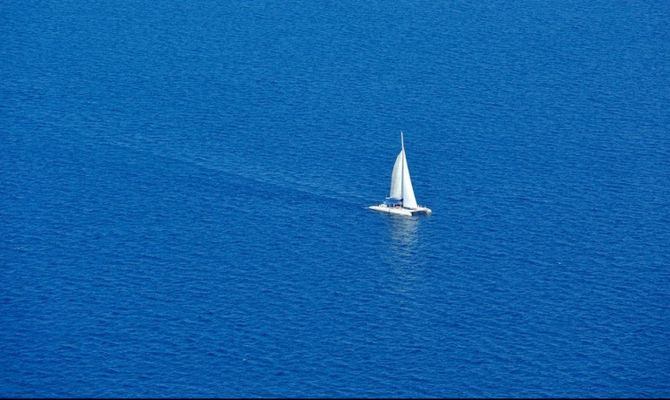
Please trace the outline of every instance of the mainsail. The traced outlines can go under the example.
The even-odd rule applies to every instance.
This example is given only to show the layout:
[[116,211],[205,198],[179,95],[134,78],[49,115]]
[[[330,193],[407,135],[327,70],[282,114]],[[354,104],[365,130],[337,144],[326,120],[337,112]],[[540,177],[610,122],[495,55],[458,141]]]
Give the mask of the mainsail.
[[408,208],[417,208],[417,204],[412,184],[405,154],[403,146],[402,154],[403,158],[403,166],[402,191],[403,207]]
[[412,185],[404,148],[403,135],[401,131],[401,142],[402,148],[396,159],[392,172],[391,187],[389,197],[392,199],[402,199],[402,206],[406,208],[416,208],[417,204]]

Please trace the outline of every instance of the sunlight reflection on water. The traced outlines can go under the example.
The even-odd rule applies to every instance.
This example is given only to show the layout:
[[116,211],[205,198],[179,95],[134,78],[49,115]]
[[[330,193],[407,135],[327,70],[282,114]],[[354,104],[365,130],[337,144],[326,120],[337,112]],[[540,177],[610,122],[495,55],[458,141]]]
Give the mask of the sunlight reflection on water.
[[419,217],[403,217],[389,216],[388,233],[389,237],[388,244],[389,248],[387,261],[391,267],[391,291],[398,294],[408,294],[412,292],[419,274],[419,269],[420,265],[417,262],[416,254],[419,242],[419,231],[421,223]]

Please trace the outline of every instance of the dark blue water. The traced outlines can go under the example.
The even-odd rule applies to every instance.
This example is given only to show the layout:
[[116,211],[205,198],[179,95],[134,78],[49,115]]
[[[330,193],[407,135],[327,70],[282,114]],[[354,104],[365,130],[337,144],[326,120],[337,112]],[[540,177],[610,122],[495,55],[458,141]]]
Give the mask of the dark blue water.
[[[440,1],[97,2],[67,1],[4,1],[0,12],[0,396],[670,396],[670,8],[665,2],[549,1],[502,2]],[[365,208],[386,196],[402,129],[418,201],[434,210],[432,217],[406,219],[373,213]]]

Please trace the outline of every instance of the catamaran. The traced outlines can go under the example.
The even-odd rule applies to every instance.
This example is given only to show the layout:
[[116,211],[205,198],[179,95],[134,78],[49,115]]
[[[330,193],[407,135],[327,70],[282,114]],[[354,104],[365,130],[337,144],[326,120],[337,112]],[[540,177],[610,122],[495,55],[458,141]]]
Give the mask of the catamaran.
[[408,167],[405,153],[403,133],[401,131],[401,150],[396,159],[392,172],[390,193],[383,203],[376,205],[370,206],[369,209],[376,211],[405,216],[411,216],[419,214],[423,214],[428,215],[432,213],[431,209],[418,205],[415,197]]

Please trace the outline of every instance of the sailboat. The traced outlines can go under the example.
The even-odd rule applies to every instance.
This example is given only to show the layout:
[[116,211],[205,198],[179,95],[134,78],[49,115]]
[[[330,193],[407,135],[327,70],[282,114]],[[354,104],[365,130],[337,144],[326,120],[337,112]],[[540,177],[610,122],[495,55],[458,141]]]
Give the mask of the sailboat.
[[390,193],[383,203],[376,205],[370,206],[369,209],[376,211],[405,216],[411,216],[419,214],[429,215],[433,212],[429,208],[418,205],[415,196],[411,180],[405,152],[404,143],[403,132],[401,132],[401,150],[397,157],[393,168],[391,182]]

